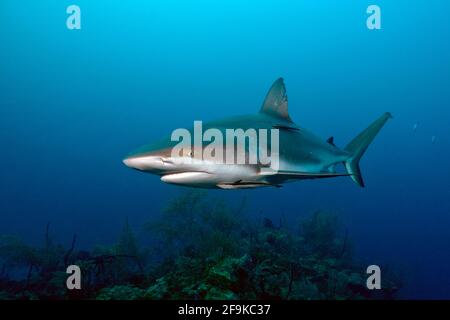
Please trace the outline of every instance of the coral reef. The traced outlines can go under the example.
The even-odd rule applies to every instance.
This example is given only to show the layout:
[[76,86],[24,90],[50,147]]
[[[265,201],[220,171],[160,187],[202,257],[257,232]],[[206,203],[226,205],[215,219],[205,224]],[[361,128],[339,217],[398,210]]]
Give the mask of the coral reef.
[[[150,244],[143,249],[139,245],[127,221],[115,245],[94,248],[91,252],[76,249],[76,236],[74,236],[71,247],[67,249],[53,242],[49,234],[49,224],[46,229],[44,245],[39,248],[28,246],[19,239],[8,236],[0,236],[0,299],[87,299],[110,300],[176,299],[215,299],[219,300],[240,299],[393,299],[401,284],[394,276],[383,277],[383,290],[367,290],[365,268],[357,264],[352,257],[351,246],[347,231],[340,227],[337,216],[323,211],[318,211],[295,227],[281,221],[278,227],[269,218],[257,219],[245,214],[245,198],[234,211],[220,199],[213,199],[203,192],[194,191],[185,193],[173,199],[159,217],[154,218],[144,226]],[[68,264],[77,264],[82,270],[82,290],[66,290],[65,283],[67,276],[65,269]]]

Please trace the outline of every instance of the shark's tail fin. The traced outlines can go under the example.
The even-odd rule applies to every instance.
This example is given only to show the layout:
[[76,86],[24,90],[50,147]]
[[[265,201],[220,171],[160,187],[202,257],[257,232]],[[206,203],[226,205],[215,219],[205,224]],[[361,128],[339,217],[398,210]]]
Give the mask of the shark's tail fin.
[[364,188],[364,181],[363,181],[359,166],[359,162],[364,153],[377,134],[384,125],[388,119],[392,117],[390,113],[385,113],[376,120],[356,137],[345,147],[345,151],[349,152],[351,155],[349,159],[344,162],[345,166],[348,172],[355,183]]

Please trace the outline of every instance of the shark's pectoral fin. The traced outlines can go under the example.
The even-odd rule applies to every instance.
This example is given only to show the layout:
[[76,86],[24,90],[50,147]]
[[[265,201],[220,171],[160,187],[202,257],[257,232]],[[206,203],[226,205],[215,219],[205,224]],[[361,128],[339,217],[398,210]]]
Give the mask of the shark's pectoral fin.
[[292,122],[288,112],[288,101],[285,87],[283,78],[278,78],[273,84],[269,90],[266,96],[262,107],[260,111],[261,112],[288,122]]
[[209,182],[214,180],[214,175],[206,172],[180,172],[176,173],[172,173],[161,176],[161,181],[168,183],[175,184],[181,184],[185,185],[194,184],[205,184]]

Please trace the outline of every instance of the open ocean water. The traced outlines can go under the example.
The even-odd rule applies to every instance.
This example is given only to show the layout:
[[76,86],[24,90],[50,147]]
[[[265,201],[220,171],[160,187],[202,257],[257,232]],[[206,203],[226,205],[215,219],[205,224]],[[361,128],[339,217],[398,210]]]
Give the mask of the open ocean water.
[[[360,162],[366,187],[360,189],[348,178],[303,181],[276,188],[231,191],[215,190],[209,192],[233,206],[245,195],[248,199],[248,210],[278,220],[281,213],[291,222],[321,209],[337,213],[352,240],[356,257],[368,264],[387,265],[401,275],[403,283],[400,298],[450,299],[450,164],[450,3],[444,0],[304,1],[200,1],[152,0],[148,1],[88,0],[1,0],[0,10],[0,234],[15,234],[31,245],[42,243],[47,221],[56,239],[66,246],[70,245],[73,233],[77,234],[77,247],[86,248],[114,242],[126,218],[140,236],[140,226],[159,212],[172,197],[186,189],[162,183],[157,177],[131,170],[122,163],[124,156],[132,149],[166,135],[176,128],[191,126],[194,120],[206,120],[257,112],[271,83],[279,77],[284,77],[289,98],[289,112],[294,121],[325,139],[332,135],[337,146],[343,147],[357,134],[384,112],[391,112],[393,116],[376,138]],[[366,9],[371,3],[381,7],[381,30],[368,30]],[[81,8],[81,30],[68,30],[66,8],[74,3]]]

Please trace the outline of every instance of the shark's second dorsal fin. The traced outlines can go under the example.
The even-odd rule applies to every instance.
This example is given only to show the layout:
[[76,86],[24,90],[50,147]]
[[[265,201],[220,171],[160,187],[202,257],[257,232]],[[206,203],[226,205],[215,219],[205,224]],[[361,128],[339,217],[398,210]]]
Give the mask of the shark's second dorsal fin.
[[285,87],[283,78],[278,78],[272,85],[266,96],[262,107],[260,111],[262,113],[264,113],[274,117],[282,119],[286,121],[292,122],[288,112],[288,101]]
[[333,136],[329,137],[326,141],[328,141],[326,142],[336,147],[335,143],[334,142],[334,137]]

